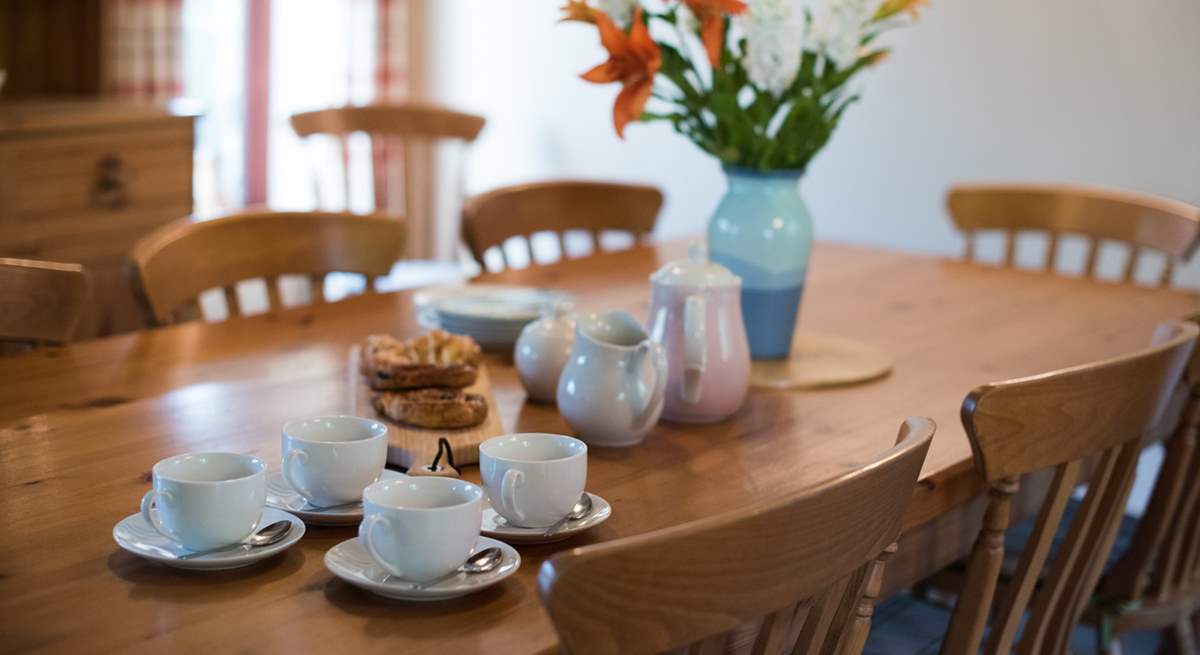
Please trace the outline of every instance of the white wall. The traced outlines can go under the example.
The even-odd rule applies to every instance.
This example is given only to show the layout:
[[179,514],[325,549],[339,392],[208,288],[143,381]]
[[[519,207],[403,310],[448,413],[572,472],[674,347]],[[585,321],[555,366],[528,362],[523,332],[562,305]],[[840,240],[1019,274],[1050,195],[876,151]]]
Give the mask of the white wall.
[[[860,79],[865,98],[849,112],[826,150],[815,160],[803,185],[821,237],[927,252],[950,253],[961,247],[942,209],[942,194],[953,182],[986,179],[1077,182],[1125,187],[1200,204],[1200,3],[1195,0],[935,0],[915,26],[890,33],[893,57]],[[447,102],[486,115],[490,122],[472,154],[467,187],[473,191],[524,180],[569,176],[647,182],[662,186],[668,196],[659,231],[664,236],[700,234],[724,187],[718,165],[664,125],[630,126],[622,143],[611,130],[610,109],[617,87],[586,84],[577,75],[605,58],[593,28],[578,24],[556,24],[561,0],[431,0],[434,95]],[[1188,276],[1200,280],[1200,266],[1192,266]]]

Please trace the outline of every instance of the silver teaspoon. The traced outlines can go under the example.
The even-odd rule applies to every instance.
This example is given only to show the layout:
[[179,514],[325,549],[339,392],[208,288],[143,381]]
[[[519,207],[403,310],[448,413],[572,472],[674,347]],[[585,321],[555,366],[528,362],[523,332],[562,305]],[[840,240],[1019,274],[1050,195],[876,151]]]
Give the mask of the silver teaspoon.
[[590,495],[584,492],[568,514],[543,532],[543,536],[548,537],[552,536],[561,530],[569,522],[581,519],[589,515],[592,511],[593,505]]
[[458,575],[458,573],[477,574],[488,572],[498,567],[503,559],[503,553],[499,547],[489,547],[470,556],[462,566],[452,572],[431,580],[415,584],[415,589],[423,589]]
[[257,548],[272,545],[281,541],[288,535],[291,529],[291,522],[287,520],[280,520],[263,527],[246,540],[234,545],[229,545],[216,548],[192,552],[179,556],[179,559],[190,559],[237,548],[243,551],[247,551]]

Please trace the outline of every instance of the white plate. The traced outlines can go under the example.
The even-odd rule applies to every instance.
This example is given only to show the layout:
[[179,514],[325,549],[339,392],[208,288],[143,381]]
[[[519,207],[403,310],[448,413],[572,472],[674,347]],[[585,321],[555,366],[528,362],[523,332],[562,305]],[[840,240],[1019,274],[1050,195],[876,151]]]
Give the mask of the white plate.
[[472,326],[502,325],[508,323],[510,328],[514,320],[527,322],[540,317],[540,308],[544,307],[548,309],[558,305],[571,306],[571,296],[564,292],[535,287],[511,285],[474,284],[476,285],[430,287],[414,293],[413,300],[418,312],[418,320],[423,326],[433,328],[442,326],[438,309],[444,302],[458,310],[453,318],[470,320]]
[[491,284],[472,284],[463,286],[438,286],[426,288],[414,293],[413,301],[419,309],[430,307],[433,303],[448,300],[480,300],[504,302],[518,304],[569,303],[572,297],[565,292],[530,286]]
[[548,537],[544,535],[546,528],[523,528],[510,525],[492,508],[485,494],[483,507],[481,533],[513,544],[527,544],[550,543],[567,539],[602,523],[610,517],[612,512],[611,506],[604,498],[587,491],[591,498],[593,506],[591,513],[579,520],[569,522],[557,532]]
[[[268,472],[266,483],[266,506],[294,514],[308,524],[317,525],[351,525],[359,523],[364,515],[361,500],[356,503],[324,510],[312,506],[285,481],[280,470]],[[380,480],[397,479],[405,475],[385,468],[380,477]]]
[[287,536],[280,542],[269,546],[236,552],[231,544],[230,550],[200,556],[193,559],[179,559],[192,551],[165,537],[147,523],[140,513],[131,515],[120,521],[113,529],[113,537],[120,547],[136,555],[181,569],[200,570],[221,570],[238,568],[250,565],[285,550],[300,540],[305,532],[305,525],[299,518],[281,510],[265,507],[257,527],[262,527],[281,520],[288,520],[292,526]]
[[325,565],[334,575],[351,584],[388,598],[403,600],[434,601],[450,599],[479,591],[498,583],[516,572],[520,566],[521,558],[515,549],[505,543],[480,536],[472,553],[491,547],[501,548],[502,554],[501,564],[491,571],[479,574],[459,574],[422,589],[410,582],[389,575],[368,554],[357,537],[340,543],[329,550],[324,557]]

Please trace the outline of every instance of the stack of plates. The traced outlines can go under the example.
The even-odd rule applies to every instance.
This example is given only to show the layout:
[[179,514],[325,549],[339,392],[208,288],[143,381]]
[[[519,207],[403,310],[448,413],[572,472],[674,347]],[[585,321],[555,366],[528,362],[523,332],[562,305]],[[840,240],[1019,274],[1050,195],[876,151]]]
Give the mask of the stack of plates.
[[557,307],[569,308],[571,297],[563,292],[533,287],[479,284],[462,287],[437,287],[419,291],[414,297],[422,325],[432,328],[436,327],[455,333],[471,336],[485,349],[495,351],[512,349],[524,326],[544,315],[552,314]]

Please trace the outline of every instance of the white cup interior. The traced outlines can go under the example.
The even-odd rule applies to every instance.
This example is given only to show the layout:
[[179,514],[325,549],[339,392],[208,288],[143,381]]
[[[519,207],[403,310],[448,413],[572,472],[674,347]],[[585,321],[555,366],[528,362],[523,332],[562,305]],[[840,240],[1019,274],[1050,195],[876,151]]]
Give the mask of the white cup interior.
[[408,477],[403,479],[383,480],[375,483],[364,489],[364,499],[378,506],[395,509],[434,509],[455,507],[480,500],[483,493],[478,486],[461,480],[435,477]]
[[290,438],[301,441],[317,443],[342,443],[366,440],[386,435],[388,429],[380,422],[365,418],[349,416],[327,416],[304,419],[287,423],[283,429],[284,434]]
[[219,482],[236,480],[249,477],[265,470],[266,466],[264,461],[251,455],[228,453],[195,453],[176,456],[162,460],[154,466],[154,474],[161,478],[185,482]]
[[538,433],[522,433],[492,438],[481,444],[480,452],[492,458],[518,462],[546,462],[567,459],[586,454],[587,448],[585,443],[577,439],[562,435]]

